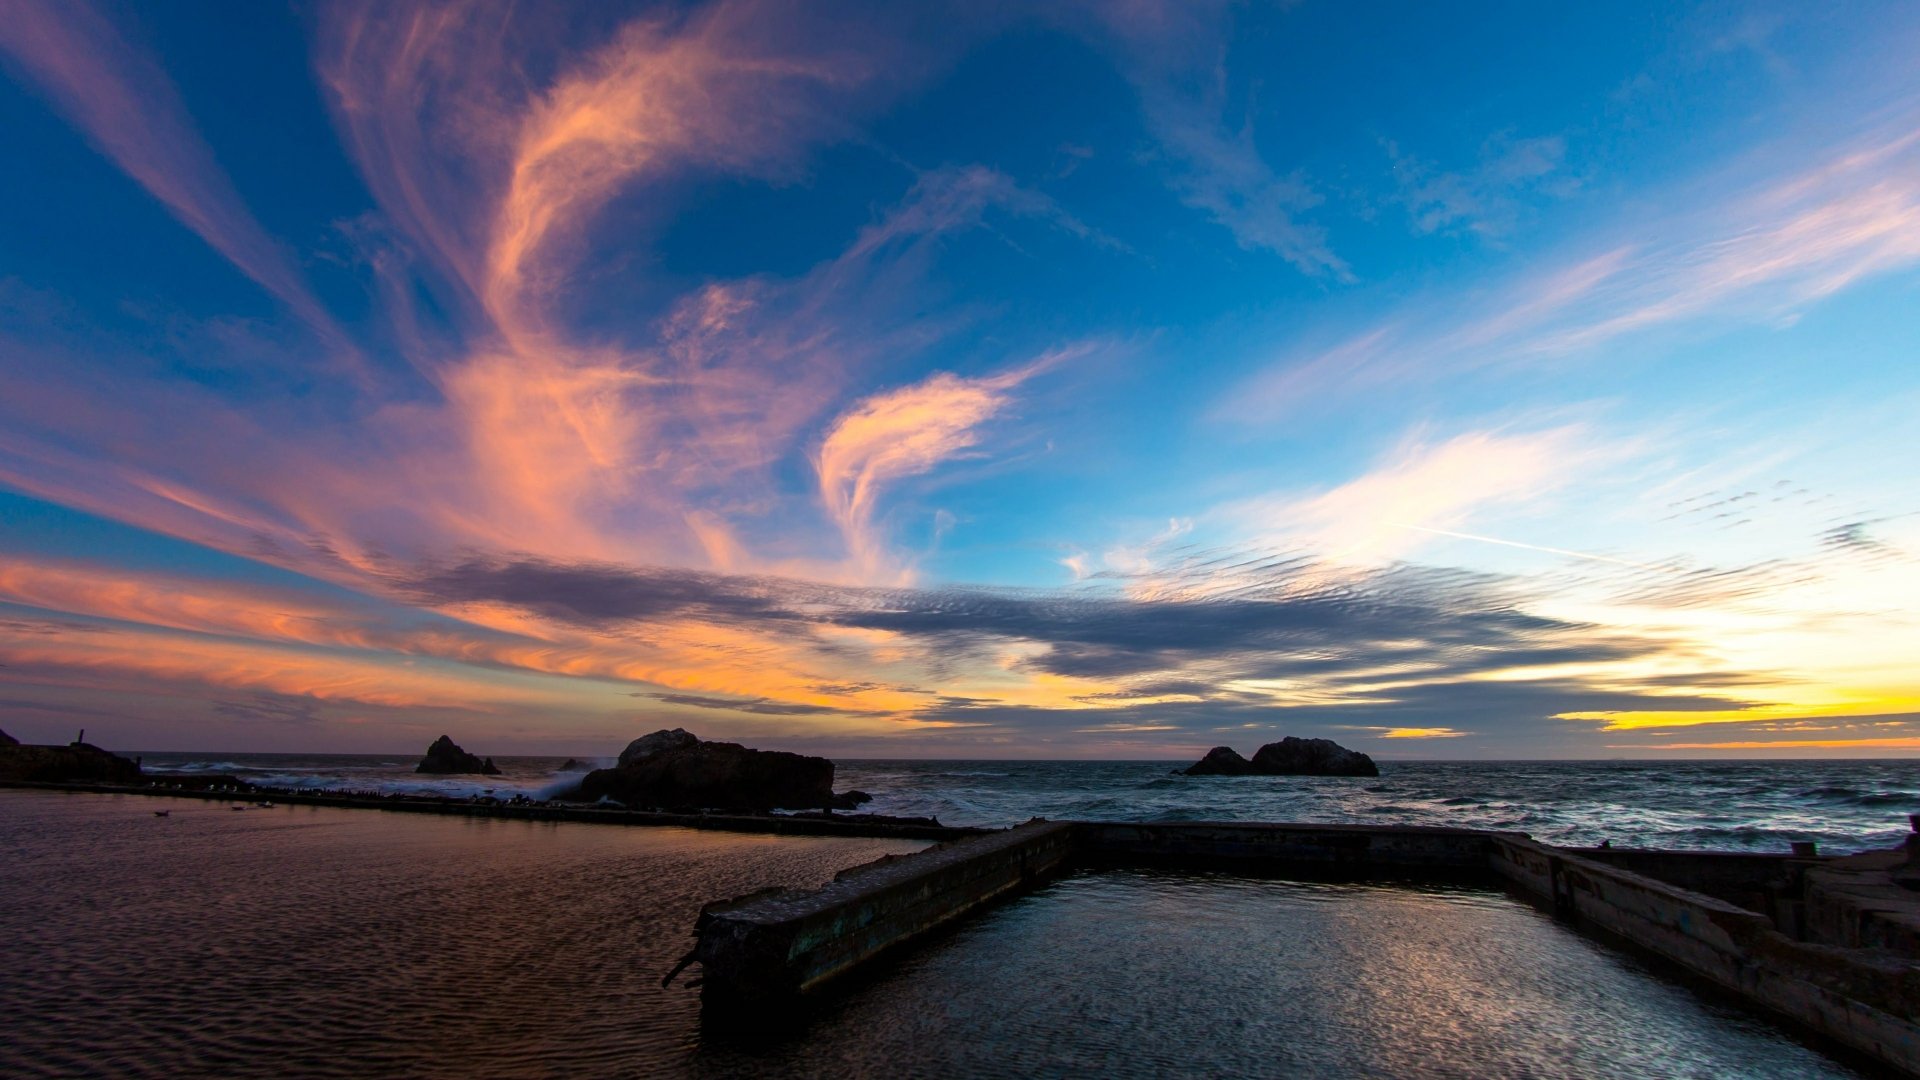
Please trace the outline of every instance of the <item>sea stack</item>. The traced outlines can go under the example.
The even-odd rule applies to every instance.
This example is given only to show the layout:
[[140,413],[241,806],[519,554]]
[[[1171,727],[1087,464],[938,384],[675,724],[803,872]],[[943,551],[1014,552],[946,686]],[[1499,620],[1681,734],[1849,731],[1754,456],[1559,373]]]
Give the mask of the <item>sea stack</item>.
[[1197,763],[1183,771],[1187,775],[1229,775],[1234,776],[1249,775],[1254,772],[1253,764],[1230,747],[1220,746],[1212,749]]
[[1330,740],[1287,737],[1280,741],[1262,746],[1250,761],[1228,747],[1215,747],[1199,762],[1185,770],[1185,775],[1282,775],[1375,777],[1379,775],[1378,768],[1368,755],[1341,746]]
[[463,774],[499,775],[500,771],[490,758],[483,759],[466,751],[445,735],[441,735],[428,749],[425,755],[416,767],[416,773],[448,775]]
[[660,730],[633,741],[620,755],[616,767],[591,771],[563,798],[578,801],[612,800],[632,808],[711,809],[763,812],[778,808],[796,810],[846,807],[851,800],[833,794],[834,766],[827,759],[785,752],[750,749],[734,743],[704,741],[682,729]]

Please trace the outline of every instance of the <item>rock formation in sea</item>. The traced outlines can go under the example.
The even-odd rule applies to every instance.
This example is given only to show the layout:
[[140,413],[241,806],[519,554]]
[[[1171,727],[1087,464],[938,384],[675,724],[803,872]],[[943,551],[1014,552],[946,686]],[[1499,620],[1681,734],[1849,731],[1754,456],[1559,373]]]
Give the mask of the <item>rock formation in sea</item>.
[[1252,763],[1230,747],[1220,746],[1212,749],[1198,762],[1184,770],[1186,775],[1251,775],[1254,771]]
[[19,745],[19,741],[12,737],[2,730],[0,730],[0,747],[15,746]]
[[588,768],[587,764],[576,759],[570,757],[556,770],[562,772],[569,772],[586,770]]
[[1278,742],[1261,746],[1252,759],[1253,768],[1262,775],[1308,775],[1376,777],[1379,769],[1368,755],[1341,746],[1331,740],[1288,737]]
[[661,753],[690,747],[700,743],[699,737],[681,728],[659,730],[634,740],[618,755],[617,766],[623,766],[652,757]]
[[1185,770],[1186,775],[1252,775],[1379,776],[1378,768],[1368,755],[1341,746],[1330,740],[1287,737],[1280,741],[1262,746],[1250,761],[1227,747],[1215,747],[1199,762]]
[[0,745],[0,779],[59,783],[64,782],[124,784],[142,784],[144,777],[138,764],[89,744],[78,742],[63,746],[24,745],[10,739],[7,745]]
[[732,743],[704,741],[682,729],[658,731],[632,742],[620,755],[618,766],[589,772],[576,787],[559,798],[580,801],[613,800],[631,808],[746,810],[845,808],[858,803],[857,792],[838,797],[833,793],[834,765],[827,759],[785,752],[756,750]]
[[499,775],[500,771],[490,758],[483,759],[466,751],[453,742],[449,736],[441,735],[428,749],[425,755],[416,767],[416,773],[449,775],[464,774]]

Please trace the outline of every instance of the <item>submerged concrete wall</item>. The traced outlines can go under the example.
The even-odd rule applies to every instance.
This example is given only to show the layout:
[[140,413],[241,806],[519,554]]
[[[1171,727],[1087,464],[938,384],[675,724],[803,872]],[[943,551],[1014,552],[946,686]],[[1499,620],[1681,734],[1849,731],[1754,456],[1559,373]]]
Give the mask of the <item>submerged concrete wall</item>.
[[816,891],[773,890],[706,906],[695,925],[699,940],[691,957],[704,965],[703,996],[709,1004],[735,1010],[794,998],[852,970],[859,964],[940,927],[1000,897],[1030,887],[1052,876],[1073,852],[1073,824],[1036,821],[1003,832],[945,844],[909,856],[885,858],[842,873],[834,882]]
[[1913,1021],[1920,1008],[1920,968],[1881,952],[1796,941],[1780,931],[1770,918],[1719,899],[1561,849],[1508,835],[1492,838],[1493,869],[1524,892],[1551,906],[1556,912],[1663,957],[1771,1011],[1913,1075],[1920,1075],[1920,1027]]
[[1151,823],[1091,822],[1078,824],[1078,852],[1082,857],[1131,864],[1194,864],[1276,869],[1303,868],[1321,872],[1378,875],[1402,868],[1424,871],[1447,870],[1484,874],[1489,869],[1490,832],[1441,827],[1276,823],[1213,822]]
[[527,821],[677,827],[717,831],[795,835],[910,839],[945,841],[990,834],[998,830],[866,819],[860,814],[823,815],[690,813],[540,802],[471,801],[450,797],[302,792],[263,788],[239,791],[176,789],[151,784],[142,786],[11,781],[0,781],[0,788],[250,803],[263,800],[281,804]]

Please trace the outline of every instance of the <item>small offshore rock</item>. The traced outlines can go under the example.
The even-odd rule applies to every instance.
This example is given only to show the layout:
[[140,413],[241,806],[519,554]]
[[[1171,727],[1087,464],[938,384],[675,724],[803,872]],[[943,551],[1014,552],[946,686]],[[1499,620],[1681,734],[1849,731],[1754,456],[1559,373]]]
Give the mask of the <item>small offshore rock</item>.
[[441,735],[429,748],[415,770],[419,774],[437,774],[442,775],[465,774],[499,775],[500,771],[490,758],[483,759],[466,751],[453,742],[449,736]]
[[1254,772],[1253,764],[1230,747],[1220,746],[1212,749],[1198,762],[1184,770],[1186,775],[1229,775],[1234,776],[1249,775]]

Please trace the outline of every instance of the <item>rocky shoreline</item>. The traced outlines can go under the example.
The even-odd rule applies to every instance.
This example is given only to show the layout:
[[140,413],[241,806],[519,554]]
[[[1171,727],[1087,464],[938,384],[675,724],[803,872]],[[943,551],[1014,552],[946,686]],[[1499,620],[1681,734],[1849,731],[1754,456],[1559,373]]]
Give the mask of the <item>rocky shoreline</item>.
[[[149,776],[136,762],[78,740],[66,746],[23,745],[0,731],[0,788],[29,789],[207,799],[247,803],[277,803],[530,820],[673,826],[781,834],[889,837],[947,840],[992,830],[944,826],[936,818],[836,813],[837,808],[865,801],[831,795],[832,764],[826,763],[826,801],[803,801],[790,813],[774,813],[784,804],[736,785],[758,783],[793,758],[818,781],[817,758],[751,750],[732,744],[703,742],[684,732],[672,733],[694,741],[675,740],[676,749],[708,748],[700,757],[752,761],[744,755],[769,755],[773,760],[745,773],[720,773],[721,782],[701,788],[679,788],[664,793],[690,797],[671,805],[663,801],[631,805],[604,795],[583,798],[579,786],[566,793],[575,798],[535,799],[521,794],[509,798],[281,788],[253,783],[231,774]],[[440,742],[464,754],[444,736]],[[629,764],[653,755],[643,754],[629,760]],[[701,806],[703,796],[714,800]]]

